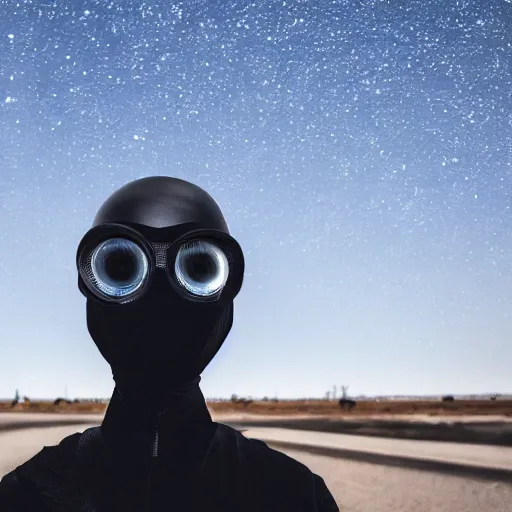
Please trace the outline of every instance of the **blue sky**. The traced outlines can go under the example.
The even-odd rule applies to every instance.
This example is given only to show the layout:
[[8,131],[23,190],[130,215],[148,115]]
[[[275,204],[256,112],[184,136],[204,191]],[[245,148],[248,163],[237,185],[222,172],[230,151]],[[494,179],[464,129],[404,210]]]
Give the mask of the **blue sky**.
[[85,301],[77,289],[75,250],[100,204],[120,185],[142,176],[167,175],[187,179],[205,188],[219,203],[246,256],[246,277],[235,305],[235,325],[221,351],[203,375],[202,387],[206,396],[321,396],[334,385],[348,384],[353,394],[410,394],[512,392],[511,292],[512,50],[507,23],[512,17],[512,4],[504,0],[453,2],[324,1],[242,2],[204,1],[144,4],[64,1],[54,4],[0,2],[3,18],[0,28],[0,275],[0,396],[11,397],[17,387],[21,393],[40,398],[63,395],[66,384],[70,397],[109,396],[113,387],[110,370],[86,332]]

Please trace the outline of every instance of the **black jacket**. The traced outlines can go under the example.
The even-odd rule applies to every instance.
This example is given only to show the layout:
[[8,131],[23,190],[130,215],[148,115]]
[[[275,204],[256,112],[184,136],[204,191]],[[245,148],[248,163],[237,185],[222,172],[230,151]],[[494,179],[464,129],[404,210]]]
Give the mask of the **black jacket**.
[[339,510],[323,479],[309,470],[306,466],[278,451],[269,448],[264,442],[248,439],[231,427],[212,421],[198,386],[190,400],[179,410],[155,415],[142,413],[137,409],[131,410],[115,392],[102,425],[67,437],[55,446],[45,447],[31,459],[8,474],[0,482],[0,511],[5,512],[23,511],[32,512],[96,512],[211,511],[234,512],[312,511],[323,512]]

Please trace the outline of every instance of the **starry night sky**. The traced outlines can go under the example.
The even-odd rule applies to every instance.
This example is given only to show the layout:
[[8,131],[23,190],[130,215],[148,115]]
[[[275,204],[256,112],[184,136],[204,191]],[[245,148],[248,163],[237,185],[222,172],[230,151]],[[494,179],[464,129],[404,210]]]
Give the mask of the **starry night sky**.
[[15,389],[34,398],[62,395],[67,384],[69,396],[109,396],[113,385],[110,372],[86,331],[85,300],[77,289],[75,250],[101,203],[120,185],[142,176],[167,175],[187,179],[205,188],[217,200],[246,255],[246,277],[235,307],[235,325],[223,348],[203,376],[202,387],[207,396],[321,396],[333,385],[349,384],[353,394],[390,394],[512,392],[512,241],[511,237],[512,111],[512,4],[511,0],[359,1],[354,0],[133,2],[125,1],[5,1],[0,1],[0,314],[0,396],[11,397]]

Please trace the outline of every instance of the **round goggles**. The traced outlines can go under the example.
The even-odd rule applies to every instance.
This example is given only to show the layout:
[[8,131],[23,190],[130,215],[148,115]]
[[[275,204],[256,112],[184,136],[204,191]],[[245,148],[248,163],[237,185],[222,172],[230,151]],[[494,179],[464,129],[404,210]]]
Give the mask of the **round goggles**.
[[179,236],[164,237],[175,241],[169,242],[154,242],[147,239],[140,231],[124,225],[111,224],[93,227],[83,238],[77,251],[77,265],[79,277],[88,290],[99,299],[120,304],[130,302],[143,295],[150,283],[156,269],[165,270],[168,278],[175,291],[187,299],[198,302],[218,301],[221,297],[234,298],[241,286],[244,267],[243,253],[239,245],[231,236],[221,232],[210,230],[193,230]]

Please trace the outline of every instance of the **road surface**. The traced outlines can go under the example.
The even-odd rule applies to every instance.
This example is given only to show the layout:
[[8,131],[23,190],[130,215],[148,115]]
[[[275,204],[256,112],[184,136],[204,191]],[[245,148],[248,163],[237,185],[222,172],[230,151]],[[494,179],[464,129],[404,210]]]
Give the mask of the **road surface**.
[[[292,457],[302,462],[323,477],[342,511],[361,512],[512,512],[512,485],[503,483],[456,477],[416,470],[384,466],[308,454],[303,452],[288,450],[282,450]],[[31,428],[0,432],[0,477],[36,453],[45,445],[54,445],[66,436],[94,425],[90,425],[66,426],[39,428]]]

